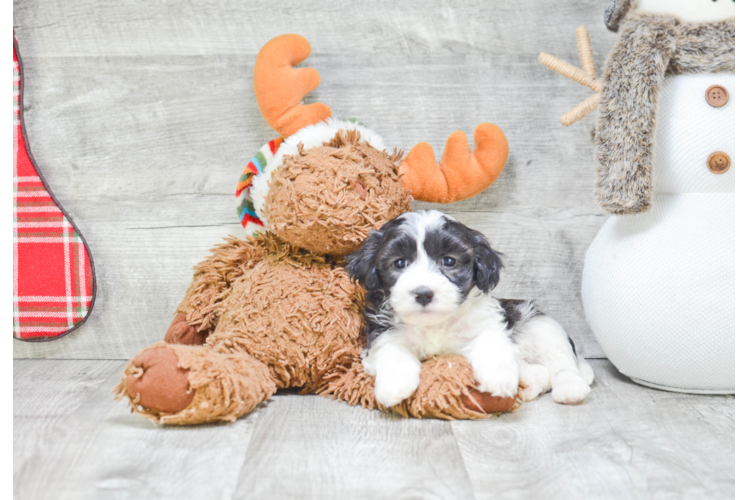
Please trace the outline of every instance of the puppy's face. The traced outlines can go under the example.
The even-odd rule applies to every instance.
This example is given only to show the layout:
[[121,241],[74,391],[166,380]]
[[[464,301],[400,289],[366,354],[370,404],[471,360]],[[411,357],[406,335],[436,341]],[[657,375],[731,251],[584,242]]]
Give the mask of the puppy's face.
[[361,249],[348,258],[347,272],[355,279],[359,281],[376,300],[388,300],[394,312],[403,323],[414,325],[433,325],[445,320],[458,309],[475,287],[488,294],[498,283],[501,263],[498,253],[492,249],[482,234],[437,211],[407,212],[387,223],[378,231],[372,231]]

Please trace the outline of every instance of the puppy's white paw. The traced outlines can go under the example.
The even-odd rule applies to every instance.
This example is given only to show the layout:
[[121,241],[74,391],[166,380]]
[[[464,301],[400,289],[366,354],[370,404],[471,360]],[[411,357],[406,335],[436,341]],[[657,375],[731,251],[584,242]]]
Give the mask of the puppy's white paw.
[[590,392],[590,387],[581,376],[570,372],[561,372],[553,378],[552,385],[552,394],[555,402],[563,404],[580,404]]
[[522,400],[527,402],[535,399],[540,395],[548,391],[551,386],[551,378],[549,372],[544,366],[537,364],[520,364],[519,373],[520,386],[519,395]]
[[480,391],[489,393],[493,396],[502,397],[512,397],[516,395],[518,391],[519,379],[519,369],[517,364],[508,364],[478,363],[473,366],[475,380],[479,383],[478,388]]
[[420,364],[416,368],[412,365],[404,365],[402,366],[390,366],[385,369],[379,369],[375,378],[375,385],[374,394],[377,401],[386,407],[390,407],[399,403],[413,394],[419,385],[420,381]]
[[578,357],[578,369],[582,377],[588,385],[591,385],[594,380],[594,373],[592,368],[588,361],[584,358]]

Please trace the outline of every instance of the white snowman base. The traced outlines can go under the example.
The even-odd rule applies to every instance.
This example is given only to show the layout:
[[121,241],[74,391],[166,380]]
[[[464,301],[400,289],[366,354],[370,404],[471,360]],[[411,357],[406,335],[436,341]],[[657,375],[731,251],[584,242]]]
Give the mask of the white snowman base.
[[624,374],[643,385],[675,391],[695,393],[734,393],[735,332],[734,313],[734,193],[694,193],[690,194],[656,194],[651,210],[641,214],[610,217],[600,230],[587,252],[582,284],[582,297],[587,321],[610,361]]

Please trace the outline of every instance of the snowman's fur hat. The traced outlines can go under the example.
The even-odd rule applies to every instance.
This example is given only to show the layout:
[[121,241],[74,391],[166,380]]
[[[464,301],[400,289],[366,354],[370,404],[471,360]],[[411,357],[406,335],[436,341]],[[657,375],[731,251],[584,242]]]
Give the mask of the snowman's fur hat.
[[637,213],[647,210],[651,206],[653,190],[652,167],[654,134],[661,86],[666,74],[735,72],[735,19],[709,23],[686,23],[671,15],[649,13],[630,10],[635,1],[611,2],[612,14],[606,13],[606,20],[625,6],[627,11],[620,22],[621,32],[608,58],[604,73],[604,82],[595,134],[596,152],[599,163],[597,177],[596,202],[610,212],[616,214]]
[[604,19],[605,23],[609,30],[617,32],[619,28],[619,24],[625,16],[636,4],[636,0],[609,0],[605,10]]

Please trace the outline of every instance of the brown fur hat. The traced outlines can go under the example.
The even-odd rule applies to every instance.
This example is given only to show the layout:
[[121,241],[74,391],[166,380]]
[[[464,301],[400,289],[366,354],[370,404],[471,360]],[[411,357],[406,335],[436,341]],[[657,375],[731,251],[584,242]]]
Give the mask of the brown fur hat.
[[604,15],[604,20],[608,29],[614,32],[618,31],[620,22],[630,10],[636,6],[636,0],[608,0]]

